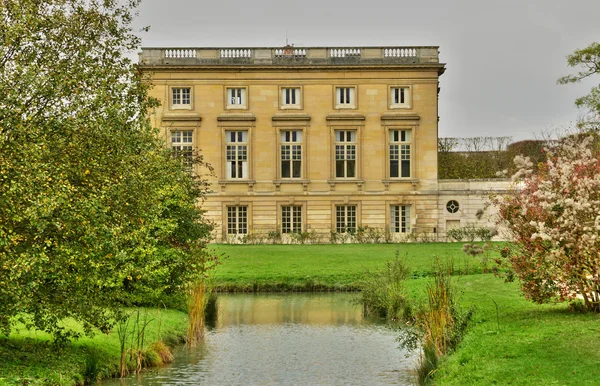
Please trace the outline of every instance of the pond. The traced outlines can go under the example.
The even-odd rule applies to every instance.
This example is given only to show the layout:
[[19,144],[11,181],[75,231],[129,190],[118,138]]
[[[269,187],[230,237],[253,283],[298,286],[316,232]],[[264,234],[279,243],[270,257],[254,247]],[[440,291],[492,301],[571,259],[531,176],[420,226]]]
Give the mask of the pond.
[[218,318],[214,327],[207,331],[205,342],[192,350],[178,348],[175,353],[175,361],[167,366],[149,371],[125,379],[104,381],[102,385],[331,385],[369,385],[414,384],[415,357],[399,349],[396,340],[397,332],[376,320],[364,318],[360,306],[355,303],[356,294],[325,293],[319,294],[233,294],[218,295]]

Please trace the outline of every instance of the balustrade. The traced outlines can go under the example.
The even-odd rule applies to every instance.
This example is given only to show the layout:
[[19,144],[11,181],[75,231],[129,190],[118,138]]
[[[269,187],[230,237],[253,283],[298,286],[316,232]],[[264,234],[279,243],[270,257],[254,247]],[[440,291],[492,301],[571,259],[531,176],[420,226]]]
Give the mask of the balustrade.
[[361,55],[361,49],[359,48],[333,48],[329,50],[329,56],[332,57],[360,57]]
[[220,57],[223,58],[251,58],[252,56],[252,50],[250,49],[221,49],[220,52]]
[[417,50],[414,48],[388,48],[384,49],[384,57],[417,57]]
[[275,49],[274,52],[275,57],[306,57],[306,49],[290,48],[284,48],[282,49]]
[[197,56],[197,50],[195,49],[165,49],[164,52],[164,56],[167,58],[196,58]]
[[[433,46],[423,47],[320,47],[300,48],[288,46],[273,48],[268,47],[242,48],[143,48],[140,57],[141,62],[147,65],[166,64],[172,65],[177,64],[177,59],[183,59],[180,64],[191,64],[190,59],[197,59],[199,64],[203,63],[216,65],[220,63],[230,65],[238,59],[244,64],[267,64],[274,59],[277,59],[277,64],[285,64],[287,59],[303,59],[293,62],[309,64],[313,62],[320,65],[333,64],[339,64],[343,62],[358,64],[363,63],[376,63],[378,59],[383,63],[420,63],[439,63],[438,48]],[[163,61],[168,58],[168,63]],[[351,60],[344,61],[343,58]]]

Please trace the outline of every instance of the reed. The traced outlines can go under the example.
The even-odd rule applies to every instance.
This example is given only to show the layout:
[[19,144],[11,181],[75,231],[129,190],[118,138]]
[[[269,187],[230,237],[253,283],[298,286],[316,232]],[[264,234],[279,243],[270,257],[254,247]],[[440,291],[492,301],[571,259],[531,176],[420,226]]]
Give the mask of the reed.
[[440,358],[456,348],[464,336],[473,312],[473,309],[463,312],[459,309],[456,297],[456,291],[451,282],[452,273],[454,272],[452,262],[441,264],[438,259],[433,282],[426,286],[427,299],[425,304],[417,308],[415,315],[415,325],[422,332],[421,345],[422,349],[421,358],[418,370],[418,379],[420,384],[426,384],[431,380],[436,370]]
[[204,279],[199,279],[190,286],[188,297],[188,314],[189,318],[187,334],[187,347],[196,347],[199,342],[203,340],[204,336],[205,320],[205,312],[208,296],[210,292]]
[[416,315],[417,324],[423,331],[423,342],[425,346],[431,345],[435,350],[438,356],[444,355],[448,352],[448,348],[450,343],[450,335],[455,323],[454,314],[454,301],[450,279],[450,272],[439,269],[434,278],[434,282],[426,287],[427,299],[427,305],[417,310]]
[[405,282],[409,277],[411,270],[406,264],[404,259],[396,250],[395,260],[386,263],[386,268],[379,270],[366,272],[360,284],[361,291],[360,300],[365,315],[369,315],[383,317],[393,320],[399,319],[407,321],[411,318],[411,306],[405,290]]

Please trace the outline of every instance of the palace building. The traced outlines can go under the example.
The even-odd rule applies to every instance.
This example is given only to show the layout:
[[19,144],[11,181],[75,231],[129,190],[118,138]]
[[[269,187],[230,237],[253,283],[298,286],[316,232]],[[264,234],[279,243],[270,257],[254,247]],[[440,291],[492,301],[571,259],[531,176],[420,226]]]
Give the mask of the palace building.
[[246,235],[281,235],[284,241],[293,234],[310,233],[329,238],[331,234],[353,233],[360,229],[378,230],[389,240],[400,241],[419,234],[436,239],[443,237],[447,228],[480,221],[475,215],[483,206],[482,193],[496,186],[491,181],[438,181],[437,155],[439,79],[446,67],[439,60],[438,47],[314,47],[300,48],[288,46],[281,48],[142,48],[139,67],[150,75],[154,86],[150,93],[163,103],[152,114],[152,124],[160,128],[166,142],[176,151],[200,150],[206,162],[214,167],[215,175],[209,178],[212,190],[203,206],[207,216],[217,224],[216,241],[236,242]]

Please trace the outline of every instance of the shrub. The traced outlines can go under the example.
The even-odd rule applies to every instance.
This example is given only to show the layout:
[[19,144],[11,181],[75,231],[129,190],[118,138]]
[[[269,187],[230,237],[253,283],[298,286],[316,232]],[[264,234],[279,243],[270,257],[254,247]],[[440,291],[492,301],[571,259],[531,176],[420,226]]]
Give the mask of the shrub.
[[364,314],[388,318],[389,319],[399,319],[406,320],[410,318],[411,308],[404,289],[404,283],[411,273],[411,272],[397,250],[394,262],[388,262],[385,269],[372,272],[368,270],[360,284],[361,290],[360,302],[363,306]]
[[281,234],[279,231],[275,230],[276,231],[270,231],[267,233],[267,237],[271,243],[272,244],[276,244],[281,243]]
[[333,244],[345,244],[349,237],[349,234],[344,232],[337,232],[332,230],[331,232],[330,230],[330,243]]
[[500,216],[514,237],[515,248],[503,252],[504,259],[498,259],[498,263],[507,271],[512,273],[507,279],[518,277],[527,298],[539,303],[555,300],[575,299],[579,296],[583,297],[587,310],[600,312],[600,218],[600,152],[598,133],[594,132],[568,136],[549,149],[547,159],[536,175],[532,173],[532,162],[517,156],[514,160],[522,166],[514,178],[521,183],[519,190],[510,195],[497,198]]
[[474,224],[469,224],[464,227],[457,228],[446,230],[447,237],[455,241],[460,242],[464,240],[473,243],[475,240],[486,241],[486,242],[491,241],[492,238],[498,234],[497,230],[492,228],[484,227],[479,227]]

